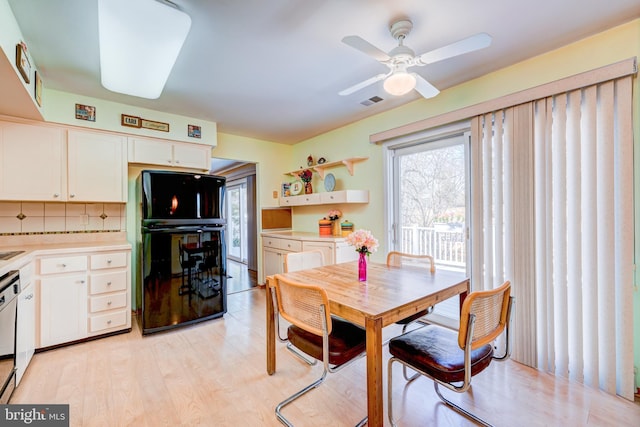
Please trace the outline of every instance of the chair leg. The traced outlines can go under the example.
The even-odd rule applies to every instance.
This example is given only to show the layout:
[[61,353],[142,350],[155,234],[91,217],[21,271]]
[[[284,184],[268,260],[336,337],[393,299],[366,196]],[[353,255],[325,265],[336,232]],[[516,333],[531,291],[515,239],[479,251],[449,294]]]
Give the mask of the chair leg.
[[[408,373],[408,369],[406,365],[402,364],[403,366],[403,375],[404,379],[408,382],[410,382],[414,380],[420,376],[420,374],[416,372],[413,376],[409,376]],[[408,326],[414,322],[403,325],[402,332],[403,335],[405,333]],[[423,327],[424,325],[420,326]]]
[[287,342],[286,348],[294,355],[300,359],[307,364],[313,366],[317,364],[317,360],[316,359],[308,358],[305,354],[300,351],[294,346],[289,342]]
[[[325,379],[327,375],[327,371],[325,368],[322,375],[319,379],[295,393],[293,395],[286,399],[276,406],[275,412],[277,417],[280,422],[289,427],[293,427],[293,424],[289,421],[284,416],[281,411],[284,407],[291,403],[298,398],[322,384]],[[361,427],[367,424],[368,418],[367,416],[360,421],[356,424],[356,427]]]
[[275,411],[277,418],[285,425],[289,427],[293,427],[293,424],[287,420],[281,412],[282,409],[289,404],[303,395],[317,387],[325,380],[327,373],[325,369],[322,375],[319,379],[300,390],[289,397],[277,405]]
[[475,415],[461,407],[444,397],[439,388],[439,384],[434,381],[434,388],[437,394],[442,401],[452,409],[470,418],[479,424],[486,427],[493,427],[492,425]]

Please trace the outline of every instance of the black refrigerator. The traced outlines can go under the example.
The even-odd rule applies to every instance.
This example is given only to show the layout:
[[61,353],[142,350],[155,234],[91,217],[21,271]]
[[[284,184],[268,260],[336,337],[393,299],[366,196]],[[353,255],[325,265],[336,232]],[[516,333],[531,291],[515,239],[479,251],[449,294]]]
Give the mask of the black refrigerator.
[[137,180],[137,200],[139,204],[140,228],[138,247],[140,279],[137,285],[136,299],[143,335],[220,317],[227,311],[226,290],[226,261],[224,205],[226,178],[212,175],[177,172],[143,170]]

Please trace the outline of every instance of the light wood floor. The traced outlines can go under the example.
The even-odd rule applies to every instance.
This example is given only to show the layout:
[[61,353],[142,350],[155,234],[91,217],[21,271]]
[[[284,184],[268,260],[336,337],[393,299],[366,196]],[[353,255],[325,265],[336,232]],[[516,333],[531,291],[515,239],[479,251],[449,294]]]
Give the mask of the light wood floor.
[[[142,337],[137,327],[129,333],[36,354],[10,403],[42,404],[69,403],[71,426],[279,426],[273,411],[278,402],[319,376],[320,366],[308,367],[293,357],[279,344],[277,372],[269,377],[265,369],[265,312],[264,289],[257,289],[228,295],[229,311],[223,318],[169,332]],[[498,426],[640,426],[640,405],[530,369],[512,361],[494,364],[474,379],[472,391],[465,396],[455,394],[454,399],[463,400],[479,414]],[[296,426],[353,426],[365,413],[365,361],[361,358],[357,363],[329,376],[324,384],[284,410]],[[437,401],[431,382],[422,378],[405,387],[398,364],[393,387],[395,412],[401,426],[465,426],[473,424]],[[386,336],[395,333],[394,326],[385,331]]]

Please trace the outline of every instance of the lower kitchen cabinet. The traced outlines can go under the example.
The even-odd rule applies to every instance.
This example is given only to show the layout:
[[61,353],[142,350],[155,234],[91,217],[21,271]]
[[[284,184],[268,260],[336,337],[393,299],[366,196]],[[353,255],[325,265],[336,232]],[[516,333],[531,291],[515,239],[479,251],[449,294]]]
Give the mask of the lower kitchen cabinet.
[[266,277],[272,275],[284,272],[284,259],[287,253],[314,250],[321,250],[324,256],[324,261],[327,265],[357,260],[358,254],[353,247],[347,244],[344,238],[338,237],[333,237],[319,238],[311,235],[314,233],[307,233],[285,232],[281,238],[276,231],[272,233],[263,233],[263,274],[262,283],[266,282]]
[[39,293],[39,333],[38,348],[49,347],[131,328],[131,311],[130,250],[118,250],[68,254],[61,256],[40,257],[36,259]]
[[263,237],[263,268],[265,277],[271,275],[282,273],[284,272],[284,259],[286,254],[292,252],[300,252],[302,249],[302,242],[297,240],[276,238],[267,237]]
[[40,279],[40,347],[48,347],[85,338],[87,333],[87,273],[74,273],[56,277],[48,277]]
[[35,290],[36,286],[32,284],[33,268],[33,263],[31,262],[20,269],[21,292],[18,297],[18,301],[16,327],[16,384],[19,384],[30,362],[35,350],[36,342],[36,299]]

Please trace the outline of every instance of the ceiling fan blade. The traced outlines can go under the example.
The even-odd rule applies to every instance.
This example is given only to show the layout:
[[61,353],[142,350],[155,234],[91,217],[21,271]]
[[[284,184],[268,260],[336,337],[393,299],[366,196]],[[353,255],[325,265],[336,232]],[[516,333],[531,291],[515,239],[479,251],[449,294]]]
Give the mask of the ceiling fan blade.
[[418,57],[418,65],[425,65],[433,63],[456,56],[460,55],[488,47],[492,41],[492,37],[486,33],[479,33],[472,36],[423,54]]
[[364,81],[354,85],[346,89],[339,92],[339,95],[344,96],[349,95],[364,88],[381,80],[385,78],[389,74],[381,73]]
[[420,75],[416,73],[412,73],[416,79],[416,85],[415,90],[417,91],[426,99],[434,97],[439,94],[440,91],[432,85]]
[[381,62],[388,61],[390,58],[388,54],[376,47],[371,44],[365,40],[358,36],[353,35],[351,36],[345,36],[342,40],[342,42],[368,55]]

